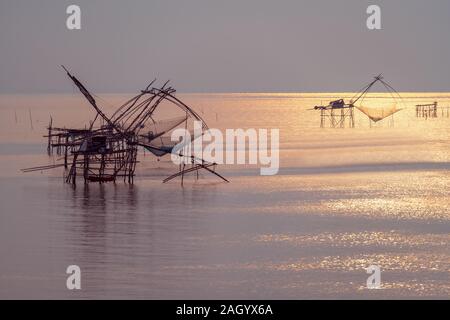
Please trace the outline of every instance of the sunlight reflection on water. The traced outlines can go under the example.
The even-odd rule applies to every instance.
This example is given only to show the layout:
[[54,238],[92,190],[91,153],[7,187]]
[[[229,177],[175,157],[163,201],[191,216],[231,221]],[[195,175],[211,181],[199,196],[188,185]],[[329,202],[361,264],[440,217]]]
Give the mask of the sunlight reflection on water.
[[[50,113],[58,123],[82,125],[92,114],[79,96],[0,97],[1,182],[0,253],[5,258],[0,261],[0,297],[59,298],[311,298],[363,297],[372,298],[432,297],[448,298],[450,294],[450,210],[448,198],[450,191],[449,118],[416,120],[412,109],[396,113],[394,129],[381,124],[370,129],[365,118],[358,114],[355,129],[318,129],[318,114],[307,109],[340,94],[186,94],[181,96],[198,111],[202,109],[210,127],[226,128],[273,127],[281,129],[281,167],[279,176],[259,177],[257,168],[224,166],[218,170],[232,181],[226,185],[205,174],[198,182],[190,178],[182,189],[178,182],[162,184],[160,180],[177,170],[167,161],[157,162],[149,156],[142,157],[134,187],[122,183],[73,187],[62,182],[62,171],[27,174],[18,173],[19,168],[56,161],[45,156],[44,128]],[[79,264],[83,273],[83,291],[69,293],[65,288],[65,268],[70,264]],[[382,268],[382,290],[367,290],[365,268],[374,262]],[[421,94],[418,98],[409,93],[406,100],[410,105],[434,98],[432,94]],[[34,130],[30,130],[26,117],[29,107],[33,108]],[[124,100],[122,95],[110,95],[105,98],[115,104]],[[17,108],[18,124],[12,123],[13,107]],[[443,104],[450,104],[450,96],[439,97]]]

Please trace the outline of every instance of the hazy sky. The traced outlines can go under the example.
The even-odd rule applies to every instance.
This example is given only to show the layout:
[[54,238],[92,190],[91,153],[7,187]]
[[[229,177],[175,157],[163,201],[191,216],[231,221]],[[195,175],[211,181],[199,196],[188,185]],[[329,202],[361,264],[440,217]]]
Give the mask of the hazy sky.
[[[157,76],[160,82],[170,79],[176,90],[184,92],[238,92],[289,91],[301,92],[328,91],[353,91],[358,89],[374,75],[381,73],[400,91],[450,91],[450,0],[421,1],[417,0],[373,1],[359,0],[304,0],[281,1],[249,0],[160,1],[77,0],[0,0],[0,93],[37,93],[72,92],[72,87],[59,65],[64,64],[94,92],[136,92]],[[366,27],[366,9],[369,4],[379,4],[382,10],[382,30],[369,31]],[[67,30],[66,25],[66,7],[74,3],[81,7],[81,30]]]

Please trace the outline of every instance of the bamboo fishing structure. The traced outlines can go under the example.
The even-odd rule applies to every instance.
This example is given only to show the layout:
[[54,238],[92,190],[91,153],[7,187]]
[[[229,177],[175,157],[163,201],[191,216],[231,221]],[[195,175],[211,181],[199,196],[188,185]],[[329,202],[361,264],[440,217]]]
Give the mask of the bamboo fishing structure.
[[347,121],[349,128],[355,128],[354,111],[355,107],[369,118],[370,125],[391,116],[391,123],[393,126],[393,114],[403,109],[396,108],[396,104],[387,108],[373,108],[361,106],[370,91],[376,83],[381,83],[394,101],[401,101],[402,99],[398,92],[388,83],[383,78],[381,74],[380,74],[356,93],[347,104],[343,99],[332,101],[327,105],[314,106],[313,110],[320,110],[320,127],[323,129],[328,121],[330,127],[335,128],[344,128]]
[[[109,117],[103,112],[92,95],[78,79],[62,66],[68,76],[79,89],[96,112],[95,118],[90,123],[89,127],[82,129],[76,128],[54,127],[52,117],[48,125],[47,144],[47,152],[50,156],[55,153],[63,159],[62,163],[47,165],[24,169],[23,172],[39,171],[62,167],[66,169],[65,182],[75,185],[78,177],[83,177],[84,183],[95,182],[101,183],[114,182],[121,177],[124,182],[132,184],[134,180],[139,146],[145,149],[158,158],[172,153],[176,144],[172,142],[167,142],[165,134],[183,124],[187,127],[188,119],[202,122],[202,132],[208,128],[204,120],[191,108],[173,94],[177,91],[168,85],[168,81],[161,87],[152,86],[156,79],[151,82],[146,88],[123,104]],[[198,178],[198,170],[204,170],[213,174],[224,181],[229,181],[214,170],[217,164],[190,156],[185,163],[190,161],[190,165],[183,164],[179,171],[163,180],[164,183],[181,176],[182,185],[186,173],[195,172]],[[154,117],[163,102],[169,103],[180,109],[182,116],[159,123],[159,130],[150,130],[151,125],[157,124]],[[188,158],[183,153],[178,153],[179,158]]]
[[331,101],[327,106],[315,106],[314,109],[316,110],[320,110],[320,127],[323,129],[328,121],[330,128],[344,128],[347,121],[349,126],[347,127],[354,128],[355,124],[354,119],[354,104],[345,104],[342,98],[341,100]]
[[[434,102],[429,104],[419,104],[415,106],[416,108],[416,117],[419,118],[426,118],[424,119],[433,118],[438,118],[439,116],[444,117],[450,117],[450,107],[446,106],[448,107],[439,106],[437,101]],[[439,112],[439,108],[440,110],[442,112]]]

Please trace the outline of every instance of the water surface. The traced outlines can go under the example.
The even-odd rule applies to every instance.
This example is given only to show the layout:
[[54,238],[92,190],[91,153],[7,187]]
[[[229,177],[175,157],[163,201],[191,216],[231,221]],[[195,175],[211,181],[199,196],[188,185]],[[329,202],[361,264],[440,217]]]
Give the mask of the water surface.
[[[79,185],[75,188],[63,182],[61,169],[24,174],[18,169],[56,162],[58,158],[45,155],[45,128],[51,114],[55,125],[84,127],[93,114],[86,102],[77,94],[70,95],[0,96],[0,255],[0,298],[138,298],[163,299],[226,298],[243,299],[358,298],[448,298],[450,294],[450,118],[415,119],[414,104],[438,101],[440,105],[450,106],[450,95],[443,93],[404,94],[406,109],[371,128],[365,115],[356,111],[356,129],[320,129],[318,112],[307,110],[317,104],[341,97],[339,93],[280,94],[178,94],[181,98],[201,114],[212,128],[280,128],[280,170],[277,176],[263,177],[256,166],[224,166],[219,169],[232,183],[226,184],[204,173],[197,182],[192,176],[182,188],[177,180],[163,185],[161,180],[178,169],[167,159],[158,162],[148,154],[141,153],[135,184]],[[82,272],[82,291],[66,290],[66,267],[72,264],[80,265]],[[382,272],[382,290],[366,289],[366,267],[372,264],[380,265]],[[101,95],[100,103],[108,113],[130,95]],[[391,99],[381,93],[371,96],[374,104],[389,104]]]

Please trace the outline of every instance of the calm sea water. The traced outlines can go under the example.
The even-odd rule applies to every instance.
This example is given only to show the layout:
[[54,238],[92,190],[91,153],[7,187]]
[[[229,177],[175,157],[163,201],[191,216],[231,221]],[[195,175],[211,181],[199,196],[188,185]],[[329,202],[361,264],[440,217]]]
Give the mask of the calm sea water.
[[[51,115],[56,126],[85,126],[94,113],[79,94],[68,95],[0,96],[0,271],[0,298],[98,298],[202,299],[224,298],[247,299],[356,298],[450,298],[450,118],[415,119],[414,104],[438,101],[441,106],[450,106],[450,93],[403,93],[405,109],[371,128],[367,118],[356,110],[356,129],[320,129],[318,112],[307,110],[317,104],[351,94],[181,94],[177,95],[200,113],[212,128],[280,128],[280,170],[277,176],[263,177],[256,166],[224,166],[218,170],[231,181],[228,185],[205,173],[198,181],[189,177],[182,188],[178,180],[164,185],[161,180],[178,169],[167,159],[158,162],[148,154],[141,153],[135,184],[79,185],[75,188],[63,182],[61,169],[24,175],[18,169],[56,162],[58,158],[45,155],[45,128]],[[66,290],[66,267],[73,264],[79,265],[82,272],[82,291]],[[381,266],[382,290],[366,289],[366,267],[373,264]],[[130,95],[101,95],[99,102],[108,113]],[[367,104],[388,105],[393,101],[385,94],[373,94]]]

